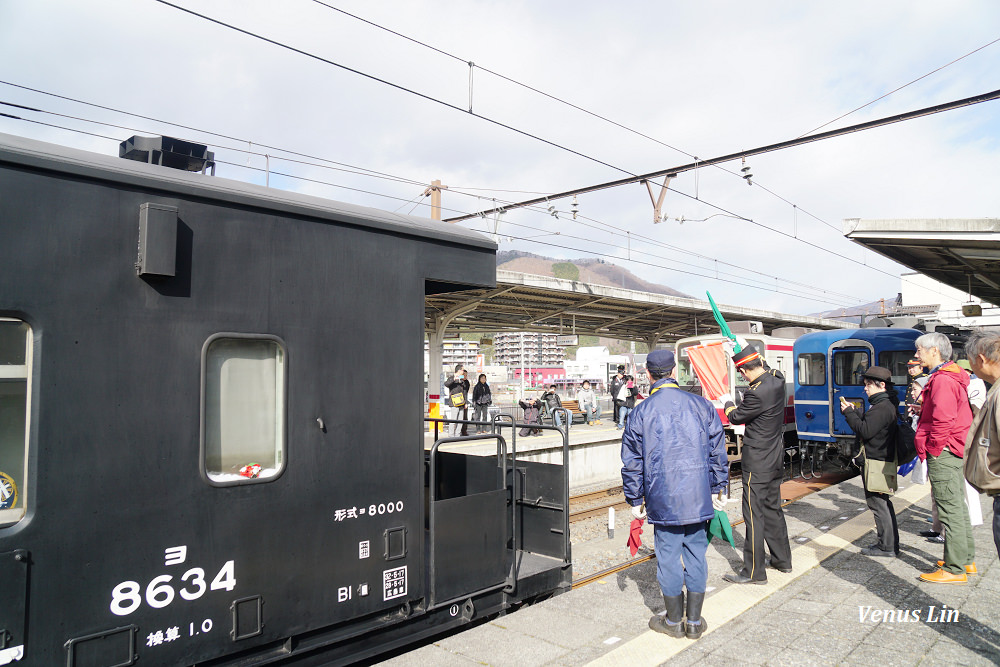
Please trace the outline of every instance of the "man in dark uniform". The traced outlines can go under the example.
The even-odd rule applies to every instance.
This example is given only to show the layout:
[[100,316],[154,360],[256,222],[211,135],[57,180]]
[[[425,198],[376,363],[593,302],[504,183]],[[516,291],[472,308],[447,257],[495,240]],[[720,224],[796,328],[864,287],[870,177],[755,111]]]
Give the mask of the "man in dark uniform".
[[609,390],[612,399],[613,417],[615,425],[619,428],[623,428],[624,425],[620,422],[619,414],[621,405],[625,402],[618,400],[618,395],[621,389],[625,384],[625,365],[618,365],[616,375],[610,380]]
[[784,516],[781,508],[780,486],[782,479],[784,418],[786,401],[784,376],[778,370],[765,370],[762,358],[753,347],[747,346],[732,357],[738,371],[749,384],[738,408],[730,394],[721,397],[726,415],[731,424],[745,424],[741,460],[743,491],[742,509],[746,530],[743,568],[739,573],[723,575],[725,580],[735,583],[766,583],[767,577],[765,570],[765,541],[771,556],[771,566],[785,573],[792,571],[791,553]]

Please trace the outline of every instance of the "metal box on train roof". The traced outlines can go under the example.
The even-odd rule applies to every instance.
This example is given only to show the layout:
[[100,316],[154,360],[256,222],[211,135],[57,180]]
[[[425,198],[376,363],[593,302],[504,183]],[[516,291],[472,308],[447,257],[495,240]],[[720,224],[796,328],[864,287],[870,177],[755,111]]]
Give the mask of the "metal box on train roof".
[[890,328],[864,328],[822,331],[807,334],[797,339],[794,344],[795,371],[794,396],[795,418],[799,441],[832,443],[839,441],[854,442],[854,433],[847,424],[839,408],[839,397],[842,396],[859,408],[863,407],[865,399],[862,375],[872,364],[890,369],[893,384],[904,389],[908,382],[906,362],[915,354],[914,341],[923,333],[912,329]]
[[[27,467],[18,476],[20,512],[0,517],[0,553],[26,553],[31,585],[26,603],[4,608],[13,628],[30,627],[30,636],[10,636],[10,647],[23,646],[25,664],[74,664],[74,657],[100,662],[103,648],[153,664],[187,664],[252,650],[260,657],[281,654],[289,637],[309,635],[316,643],[399,622],[424,596],[422,397],[424,293],[494,285],[495,244],[460,227],[0,135],[0,317],[25,323],[27,355],[17,401],[26,417],[21,439],[0,435]],[[143,205],[177,209],[173,275],[136,276],[136,252]]]

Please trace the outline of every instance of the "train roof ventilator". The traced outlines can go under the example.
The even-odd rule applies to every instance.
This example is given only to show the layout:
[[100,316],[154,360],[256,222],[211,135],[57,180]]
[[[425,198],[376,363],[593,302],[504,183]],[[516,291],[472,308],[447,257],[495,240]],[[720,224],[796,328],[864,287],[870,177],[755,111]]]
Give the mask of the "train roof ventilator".
[[204,173],[211,168],[211,175],[215,175],[214,153],[207,150],[207,146],[167,136],[155,137],[144,137],[136,135],[120,143],[119,157],[181,170]]

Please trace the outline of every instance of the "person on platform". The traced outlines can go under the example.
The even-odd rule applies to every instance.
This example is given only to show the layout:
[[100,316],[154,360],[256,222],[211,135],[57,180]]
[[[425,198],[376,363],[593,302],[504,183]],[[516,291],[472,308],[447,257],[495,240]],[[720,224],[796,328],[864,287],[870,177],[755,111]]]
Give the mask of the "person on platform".
[[969,375],[956,363],[950,360],[953,346],[944,334],[935,332],[922,335],[915,342],[918,359],[932,371],[921,395],[920,415],[914,441],[919,459],[927,461],[927,471],[938,516],[944,530],[944,549],[943,560],[936,571],[919,575],[921,580],[933,583],[966,583],[968,574],[976,573],[974,541],[968,507],[965,501],[965,486],[963,467],[965,441],[972,421],[972,413],[968,393]]
[[[452,420],[464,420],[467,413],[469,382],[465,377],[464,364],[456,364],[454,376],[443,384],[448,389],[447,406],[447,419]],[[463,425],[457,422],[449,424],[449,433],[451,437],[457,436],[461,431]]]
[[732,357],[737,370],[748,383],[739,407],[729,393],[719,397],[730,424],[745,424],[741,461],[743,494],[742,508],[746,531],[743,568],[736,574],[728,573],[722,578],[734,583],[766,584],[767,579],[765,568],[765,542],[770,552],[772,567],[786,574],[792,570],[791,553],[786,524],[781,506],[780,487],[782,481],[784,446],[785,380],[780,370],[767,371],[758,352],[752,346],[746,346]]
[[519,431],[519,435],[523,437],[529,436],[541,436],[543,432],[539,429],[530,427],[536,425],[541,425],[541,411],[542,405],[540,400],[536,398],[525,398],[517,402],[523,411],[523,423],[532,426],[525,426]]
[[[476,385],[474,386],[472,396],[473,412],[473,421],[482,422],[488,422],[488,409],[492,402],[492,393],[485,374],[480,374]],[[488,429],[480,424],[476,426],[476,434],[488,432]]]
[[602,424],[599,418],[600,410],[595,393],[591,388],[590,382],[585,380],[582,384],[582,388],[577,395],[577,399],[581,409],[584,413],[587,424],[593,426]]
[[618,429],[624,429],[630,414],[635,407],[638,395],[638,389],[637,384],[633,376],[629,375],[624,375],[624,384],[620,387],[618,395],[620,406],[619,404]]
[[654,531],[654,546],[657,558],[657,578],[666,608],[665,614],[654,615],[649,622],[650,629],[675,637],[699,638],[708,627],[701,613],[707,584],[707,527],[716,509],[724,509],[727,497],[729,467],[722,424],[717,412],[708,399],[680,390],[674,377],[675,357],[670,350],[655,350],[647,356],[646,366],[651,386],[650,396],[633,410],[622,437],[622,474],[624,494],[636,519],[647,518]]
[[611,380],[609,384],[609,391],[612,400],[613,414],[613,420],[616,426],[621,429],[622,425],[619,419],[619,414],[620,408],[623,402],[618,400],[618,396],[622,388],[625,384],[625,365],[618,365],[616,374]]
[[[990,385],[985,402],[974,419],[966,439],[965,470],[967,479],[978,488],[993,498],[993,533],[995,546],[1000,556],[1000,387],[1000,334],[992,332],[974,332],[966,342],[966,353],[973,372],[986,383]],[[977,462],[982,467],[977,476],[971,474]],[[986,449],[984,456],[980,450]]]
[[556,408],[562,408],[561,398],[556,391],[556,385],[549,385],[548,390],[541,395],[541,400],[546,406],[548,411],[552,416],[553,422],[555,426],[560,427],[562,422],[560,413],[555,412]]
[[919,398],[920,393],[925,385],[929,377],[926,369],[918,358],[914,357],[907,361],[907,369],[909,377],[909,381],[907,389],[907,403],[911,402],[916,403]]
[[895,444],[896,437],[899,397],[891,382],[891,371],[879,366],[872,366],[865,371],[862,377],[870,408],[861,416],[844,397],[840,397],[840,408],[848,424],[857,436],[861,445],[862,477],[867,504],[874,514],[878,542],[861,550],[862,555],[876,557],[896,557],[899,552],[899,537],[897,521],[890,496],[897,488],[896,474],[897,470]]

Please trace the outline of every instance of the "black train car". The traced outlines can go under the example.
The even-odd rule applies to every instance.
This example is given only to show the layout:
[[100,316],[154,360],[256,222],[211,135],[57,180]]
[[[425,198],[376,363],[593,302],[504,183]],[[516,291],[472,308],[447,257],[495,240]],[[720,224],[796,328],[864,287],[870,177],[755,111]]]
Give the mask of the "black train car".
[[514,475],[509,457],[436,456],[434,495],[428,499],[429,469],[422,424],[424,294],[495,284],[495,244],[456,226],[0,135],[0,663],[49,666],[311,664],[349,662],[569,586],[570,571],[564,471],[556,467],[517,463]]

